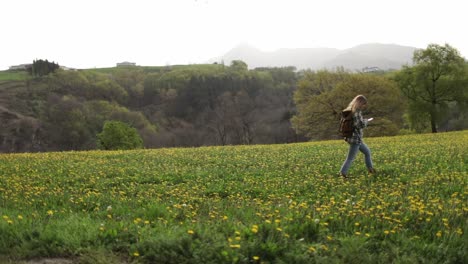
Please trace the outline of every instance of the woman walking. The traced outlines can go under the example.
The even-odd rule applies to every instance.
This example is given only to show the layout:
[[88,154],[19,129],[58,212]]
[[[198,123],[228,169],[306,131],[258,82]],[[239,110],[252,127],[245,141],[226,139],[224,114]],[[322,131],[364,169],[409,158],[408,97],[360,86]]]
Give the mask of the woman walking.
[[367,168],[370,173],[375,173],[371,157],[371,152],[367,145],[363,141],[363,128],[367,127],[368,123],[373,120],[373,118],[365,119],[362,116],[362,110],[366,109],[367,105],[367,101],[366,97],[362,95],[358,95],[351,101],[347,108],[342,111],[351,111],[353,124],[353,132],[351,137],[345,138],[345,140],[349,145],[349,151],[347,157],[340,170],[340,175],[347,179],[348,171],[359,150],[364,154],[365,158],[365,163]]

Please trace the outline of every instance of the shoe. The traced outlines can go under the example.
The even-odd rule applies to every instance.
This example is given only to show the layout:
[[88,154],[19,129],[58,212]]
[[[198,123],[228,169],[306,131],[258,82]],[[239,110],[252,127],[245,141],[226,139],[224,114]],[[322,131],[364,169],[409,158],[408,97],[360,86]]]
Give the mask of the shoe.
[[368,171],[369,173],[374,174],[376,173],[376,170],[373,168],[369,168]]
[[340,171],[339,175],[344,178],[346,179],[347,177],[348,179],[347,175],[341,172]]

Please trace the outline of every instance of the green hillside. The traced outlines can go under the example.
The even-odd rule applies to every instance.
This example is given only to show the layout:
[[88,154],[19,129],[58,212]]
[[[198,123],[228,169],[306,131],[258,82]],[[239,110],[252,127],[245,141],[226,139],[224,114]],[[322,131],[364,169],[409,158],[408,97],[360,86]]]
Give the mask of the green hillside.
[[29,74],[27,72],[23,71],[0,71],[0,82],[3,81],[13,81],[24,80],[29,77]]
[[[170,70],[182,70],[191,69],[211,71],[211,70],[225,67],[224,65],[216,64],[197,64],[195,65],[185,65],[151,66],[136,66],[118,67],[100,68],[78,69],[76,71],[85,72],[89,72],[109,74],[113,74],[124,71],[142,71],[146,73],[157,73],[164,72]],[[3,71],[0,71],[0,81],[16,81],[25,80],[32,77],[25,71],[14,71],[7,70]]]
[[[249,71],[245,65],[226,66],[217,64],[205,65],[179,65],[159,67],[144,66],[78,70],[72,71],[59,70],[53,73],[39,77],[26,76],[21,80],[0,80],[0,118],[3,125],[0,131],[0,152],[29,152],[97,149],[97,134],[101,132],[105,121],[118,121],[126,123],[137,129],[144,142],[146,148],[239,144],[290,142],[301,137],[295,136],[288,118],[293,111],[292,94],[297,82],[296,73],[290,68]],[[3,72],[5,79],[9,76],[10,72]]]
[[[144,148],[185,147],[293,143],[309,141],[338,139],[337,127],[341,112],[357,94],[365,95],[369,103],[363,114],[364,118],[373,117],[375,121],[366,129],[366,137],[385,136],[443,131],[459,131],[467,129],[468,121],[466,95],[463,88],[466,83],[467,64],[459,63],[452,75],[437,79],[442,82],[425,87],[427,77],[431,75],[422,66],[395,73],[373,73],[347,72],[342,69],[315,71],[299,71],[293,67],[267,67],[251,69],[242,61],[232,61],[230,65],[207,64],[153,66],[136,66],[70,70],[56,69],[59,65],[42,60],[33,61],[30,77],[24,72],[4,71],[0,73],[0,153],[95,150],[99,148],[97,135],[102,132],[105,121],[119,121],[135,128],[142,139]],[[410,71],[417,71],[421,76],[416,78]]]
[[341,141],[327,141],[281,145],[235,146],[123,151],[52,152],[40,154],[0,154],[0,216],[0,261],[15,263],[31,258],[60,257],[79,263],[464,263],[467,259],[466,243],[467,229],[468,131],[380,138],[371,138],[366,141],[372,150],[377,174],[368,176],[360,153],[350,172],[350,179],[344,180],[336,175],[347,153],[347,144]]

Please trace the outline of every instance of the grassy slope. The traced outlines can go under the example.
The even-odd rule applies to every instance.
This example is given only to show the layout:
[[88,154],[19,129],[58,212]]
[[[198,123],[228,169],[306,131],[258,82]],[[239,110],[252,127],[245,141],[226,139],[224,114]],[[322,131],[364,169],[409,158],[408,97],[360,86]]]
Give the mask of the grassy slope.
[[[141,70],[147,73],[156,72],[160,72],[170,70],[186,69],[207,70],[219,69],[224,67],[224,65],[216,64],[195,64],[191,65],[185,65],[151,66],[141,66],[121,67],[99,68],[79,69],[79,71],[88,71],[92,72],[109,74],[110,73],[116,73],[122,71],[126,71]],[[24,80],[30,77],[28,73],[24,71],[0,71],[0,81],[15,81]]]
[[25,80],[29,75],[24,71],[0,71],[0,81],[14,81]]
[[468,131],[461,132],[367,139],[373,153],[378,175],[367,175],[360,155],[352,167],[350,180],[344,181],[336,175],[348,149],[344,142],[335,141],[282,145],[215,147],[105,152],[101,151],[0,155],[0,216],[0,254],[10,259],[52,256],[83,259],[99,256],[103,259],[114,259],[123,256],[127,261],[171,263],[228,263],[283,262],[287,263],[372,262],[396,262],[461,263],[466,260],[467,168]]

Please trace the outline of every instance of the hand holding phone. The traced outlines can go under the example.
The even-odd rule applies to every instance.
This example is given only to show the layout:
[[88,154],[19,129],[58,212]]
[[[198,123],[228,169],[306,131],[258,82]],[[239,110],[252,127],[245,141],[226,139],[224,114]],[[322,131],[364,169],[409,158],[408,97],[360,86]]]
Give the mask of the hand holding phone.
[[375,118],[370,118],[368,119],[367,120],[367,121],[371,121]]

